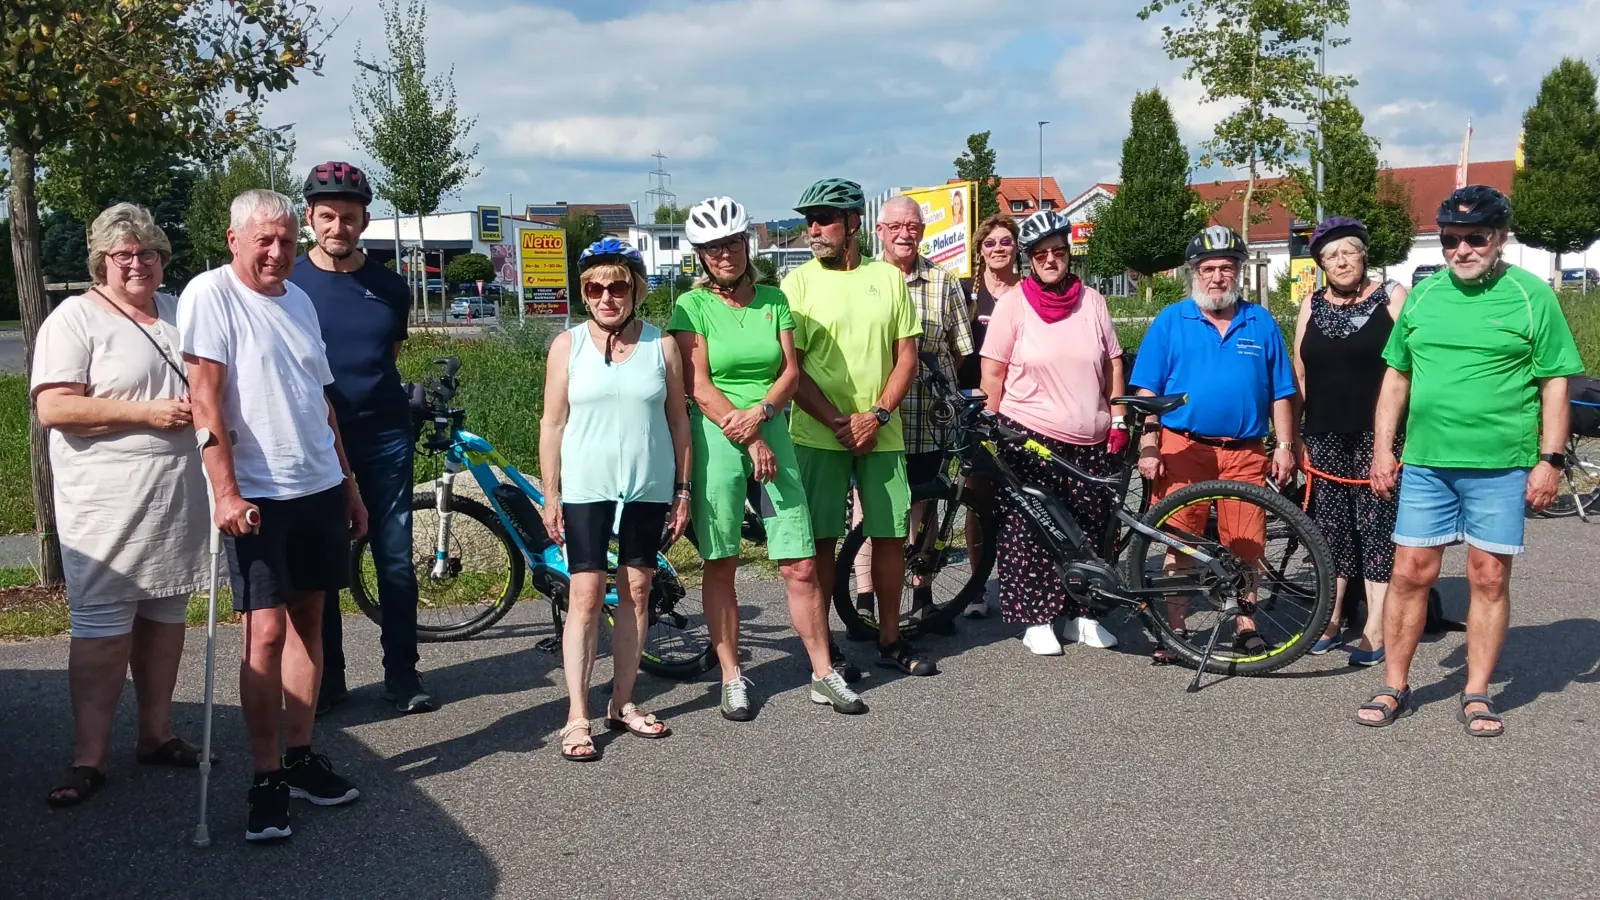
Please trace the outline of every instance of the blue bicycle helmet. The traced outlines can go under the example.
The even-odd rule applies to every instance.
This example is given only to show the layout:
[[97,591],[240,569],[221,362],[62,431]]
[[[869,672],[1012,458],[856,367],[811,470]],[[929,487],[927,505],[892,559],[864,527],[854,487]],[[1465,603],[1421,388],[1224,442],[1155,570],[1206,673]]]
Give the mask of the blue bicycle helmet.
[[648,278],[645,262],[640,252],[628,243],[610,235],[593,243],[580,254],[578,261],[578,269],[580,274],[597,265],[610,264],[623,264],[641,278]]

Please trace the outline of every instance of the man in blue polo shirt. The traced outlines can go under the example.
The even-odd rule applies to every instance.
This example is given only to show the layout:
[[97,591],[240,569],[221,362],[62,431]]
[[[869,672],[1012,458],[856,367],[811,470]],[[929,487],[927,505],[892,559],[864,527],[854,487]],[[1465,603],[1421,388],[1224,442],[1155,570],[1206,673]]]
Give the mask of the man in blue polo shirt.
[[[328,162],[314,168],[305,183],[306,217],[317,243],[295,263],[291,280],[309,295],[316,309],[334,383],[328,389],[358,489],[369,512],[369,543],[375,567],[382,626],[384,698],[403,713],[425,712],[437,708],[418,677],[416,624],[418,591],[412,560],[411,512],[413,439],[409,407],[395,363],[401,342],[406,339],[410,301],[404,279],[368,258],[356,245],[369,220],[370,184],[362,171],[344,162]],[[323,620],[324,671],[317,711],[323,714],[344,699],[347,692],[338,592],[328,592]]]
[[[1157,500],[1184,485],[1215,479],[1264,484],[1268,474],[1281,483],[1294,473],[1296,429],[1293,401],[1296,392],[1289,353],[1275,321],[1265,310],[1238,297],[1237,286],[1247,249],[1237,234],[1224,226],[1211,226],[1191,240],[1185,256],[1192,273],[1192,296],[1159,312],[1139,347],[1130,382],[1140,395],[1188,394],[1187,404],[1163,416],[1160,429],[1142,435],[1139,464],[1140,475],[1152,482]],[[1264,521],[1252,508],[1243,514],[1219,517],[1220,540],[1246,562],[1260,558],[1264,547]],[[1248,615],[1235,619],[1235,650],[1250,656],[1269,649]],[[1170,521],[1174,527],[1196,534],[1205,532],[1207,508],[1199,505],[1183,510]],[[1169,622],[1176,628],[1184,628],[1182,603],[1168,603]],[[1270,457],[1262,444],[1270,426],[1278,441]],[[1182,563],[1169,559],[1169,568]]]

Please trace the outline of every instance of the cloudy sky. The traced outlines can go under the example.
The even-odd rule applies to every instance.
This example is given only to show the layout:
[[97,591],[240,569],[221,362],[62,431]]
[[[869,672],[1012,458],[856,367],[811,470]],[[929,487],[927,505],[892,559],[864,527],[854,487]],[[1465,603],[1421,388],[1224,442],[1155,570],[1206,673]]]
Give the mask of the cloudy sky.
[[[645,202],[657,149],[664,154],[680,204],[718,193],[732,194],[761,218],[782,217],[810,181],[835,174],[859,180],[869,190],[943,182],[971,132],[992,130],[1002,175],[1034,176],[1039,167],[1037,120],[1044,119],[1044,168],[1070,197],[1097,180],[1114,180],[1133,93],[1158,85],[1171,99],[1184,139],[1194,155],[1224,109],[1198,103],[1200,92],[1161,51],[1159,23],[1139,21],[1129,0],[429,0],[430,71],[453,69],[462,111],[476,115],[482,173],[445,206],[542,202]],[[1522,111],[1533,100],[1540,79],[1564,53],[1595,61],[1600,52],[1600,0],[1354,0],[1348,45],[1330,52],[1328,67],[1359,79],[1353,95],[1391,166],[1455,163],[1467,119],[1474,124],[1473,160],[1510,159]],[[300,169],[331,157],[367,163],[353,139],[350,112],[357,46],[367,59],[383,59],[382,20],[375,0],[327,0],[323,19],[344,22],[328,43],[325,73],[270,99],[265,124],[296,123]]]

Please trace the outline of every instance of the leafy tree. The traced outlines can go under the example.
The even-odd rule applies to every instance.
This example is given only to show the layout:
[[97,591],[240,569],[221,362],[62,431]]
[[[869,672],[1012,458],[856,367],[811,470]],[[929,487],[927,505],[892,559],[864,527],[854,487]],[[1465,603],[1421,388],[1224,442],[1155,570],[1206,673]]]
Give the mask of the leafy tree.
[[464,253],[450,260],[445,265],[443,275],[446,284],[452,286],[471,283],[478,281],[492,282],[495,275],[492,263],[486,255],[479,253]]
[[688,219],[689,207],[681,207],[673,203],[668,203],[657,207],[654,212],[653,217],[654,224],[684,224]]
[[1376,201],[1369,220],[1365,220],[1369,230],[1368,265],[1380,269],[1401,263],[1409,257],[1418,225],[1412,215],[1412,194],[1409,185],[1394,177],[1393,171],[1385,168],[1379,171],[1376,193]]
[[1512,228],[1520,242],[1555,253],[1555,266],[1559,273],[1562,254],[1581,252],[1600,238],[1600,113],[1596,99],[1597,84],[1594,72],[1581,60],[1565,58],[1544,79],[1534,104],[1524,114],[1524,167],[1513,174],[1512,189],[1513,213]]
[[[452,67],[446,75],[428,79],[426,49],[427,9],[422,0],[380,0],[385,22],[388,63],[375,71],[362,67],[354,90],[353,126],[358,142],[376,163],[369,171],[377,194],[401,212],[418,217],[419,243],[425,246],[423,218],[437,212],[444,197],[457,195],[462,185],[480,172],[473,164],[480,147],[475,143],[468,147],[464,143],[478,118],[459,114]],[[427,303],[425,293],[422,302],[425,316]]]
[[[210,147],[253,125],[261,94],[287,88],[301,68],[321,69],[315,9],[299,0],[217,0],[207,3],[82,0],[7,0],[5,16],[0,17],[0,134],[9,149],[11,244],[24,341],[24,366],[31,369],[34,339],[47,310],[44,292],[37,182],[42,161],[67,150],[80,158],[146,159],[182,143]],[[45,436],[35,417],[30,424],[30,449],[42,579],[47,585],[60,582],[61,570]]]
[[1000,180],[997,174],[997,153],[989,147],[990,131],[968,135],[967,148],[954,162],[956,177],[961,180],[976,182],[978,186],[975,217],[977,223],[1000,211],[998,192]]
[[[282,175],[269,179],[269,152],[273,158],[270,163],[271,172],[280,173],[289,172],[294,158],[295,142],[291,139],[270,149],[260,141],[249,141],[223,159],[201,168],[196,175],[182,216],[195,272],[222,265],[230,258],[226,240],[232,200],[246,190],[268,188],[270,180],[275,180],[280,189],[285,187]],[[287,194],[299,204],[297,191],[287,190]]]
[[43,270],[46,280],[51,283],[88,281],[90,277],[87,268],[88,257],[85,222],[62,210],[53,210],[41,216],[41,257]]
[[133,202],[148,209],[172,245],[172,256],[165,268],[164,288],[178,292],[203,265],[192,258],[184,217],[196,176],[195,168],[180,153],[171,151],[143,159],[137,158],[111,165],[101,158],[80,161],[70,149],[44,154],[44,172],[37,187],[41,205],[71,214],[78,222],[90,222],[105,208],[119,202]]
[[762,256],[757,256],[752,259],[751,264],[754,268],[754,275],[756,284],[777,286],[780,282],[777,272],[777,265],[770,257]]
[[[1347,97],[1339,96],[1322,103],[1323,147],[1324,186],[1320,196],[1324,216],[1348,216],[1361,220],[1369,230],[1368,264],[1378,269],[1401,262],[1408,256],[1415,232],[1408,189],[1387,171],[1382,172],[1376,151],[1380,143],[1365,132],[1363,115]],[[1312,175],[1304,170],[1295,173],[1296,193],[1286,204],[1296,216],[1308,220],[1314,219],[1318,197]]]
[[1131,270],[1145,276],[1145,300],[1151,297],[1150,275],[1181,265],[1188,240],[1205,224],[1199,212],[1198,196],[1189,184],[1190,156],[1180,140],[1168,101],[1156,88],[1136,95],[1130,111],[1131,129],[1122,146],[1120,185],[1112,200],[1095,213],[1095,227],[1088,244],[1088,260],[1091,273],[1109,278]]
[[[1318,75],[1315,49],[1331,28],[1348,24],[1349,0],[1181,0],[1152,0],[1137,13],[1142,20],[1170,8],[1177,8],[1184,25],[1163,27],[1164,47],[1170,58],[1187,60],[1186,78],[1198,78],[1204,89],[1202,101],[1239,103],[1239,109],[1219,122],[1200,164],[1245,169],[1246,185],[1242,199],[1241,235],[1248,244],[1250,225],[1261,220],[1278,186],[1261,186],[1261,179],[1271,173],[1290,174],[1310,143],[1311,129],[1285,119],[1284,114],[1305,121],[1318,115],[1319,87],[1334,95],[1355,83],[1350,77]],[[1344,45],[1349,39],[1330,39],[1330,46]]]

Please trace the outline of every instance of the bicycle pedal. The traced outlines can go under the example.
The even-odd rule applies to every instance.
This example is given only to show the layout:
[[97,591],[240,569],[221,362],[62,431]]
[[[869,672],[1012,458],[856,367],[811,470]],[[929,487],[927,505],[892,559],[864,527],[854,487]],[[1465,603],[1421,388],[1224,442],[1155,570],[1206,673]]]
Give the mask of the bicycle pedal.
[[556,654],[560,652],[560,639],[557,637],[548,637],[537,642],[533,647],[538,651],[550,654]]

